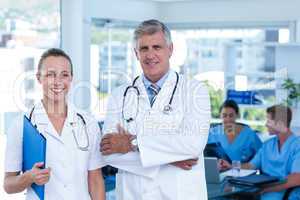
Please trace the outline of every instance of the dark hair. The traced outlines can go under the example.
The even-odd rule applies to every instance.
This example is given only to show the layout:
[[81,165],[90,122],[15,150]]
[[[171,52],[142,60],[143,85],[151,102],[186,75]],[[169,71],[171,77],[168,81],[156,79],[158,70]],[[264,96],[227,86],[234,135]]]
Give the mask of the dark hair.
[[237,104],[234,100],[228,99],[224,101],[220,108],[219,112],[221,113],[222,109],[225,108],[230,108],[234,109],[235,112],[238,116],[239,114],[239,108]]
[[134,33],[134,45],[136,46],[138,40],[141,36],[146,35],[151,35],[161,31],[163,32],[165,39],[168,45],[172,43],[172,40],[170,31],[168,27],[163,23],[155,19],[151,19],[149,20],[148,20],[141,22],[135,30]]
[[73,66],[72,62],[70,58],[63,50],[56,48],[51,48],[49,49],[43,53],[39,61],[38,66],[38,74],[42,68],[43,61],[47,58],[51,56],[58,57],[60,56],[65,58],[69,61],[71,70],[71,75],[73,75]]
[[271,116],[272,120],[276,121],[276,122],[280,121],[284,123],[288,129],[290,126],[290,125],[292,118],[292,112],[290,108],[286,106],[278,104],[279,105],[274,105],[268,108],[267,108],[266,112]]

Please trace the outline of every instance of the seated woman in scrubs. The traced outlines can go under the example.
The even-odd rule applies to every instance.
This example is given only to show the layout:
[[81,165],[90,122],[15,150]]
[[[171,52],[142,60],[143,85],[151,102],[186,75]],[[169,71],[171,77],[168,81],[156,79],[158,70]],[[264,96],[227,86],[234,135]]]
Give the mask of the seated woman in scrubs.
[[25,114],[36,127],[41,134],[45,137],[47,142],[46,149],[46,163],[41,162],[35,163],[31,170],[21,173],[22,167],[23,115],[15,120],[7,134],[7,140],[5,166],[5,173],[4,188],[7,193],[16,193],[21,192],[27,189],[26,200],[38,200],[38,197],[30,186],[34,183],[38,185],[45,185],[44,195],[46,200],[105,200],[104,186],[101,171],[103,164],[99,148],[99,144],[101,139],[101,133],[97,121],[90,115],[77,109],[72,105],[67,102],[67,95],[69,91],[73,77],[73,69],[71,59],[66,53],[59,49],[50,49],[42,55],[38,65],[37,78],[42,87],[43,95],[42,100],[40,101]]
[[[266,125],[270,134],[274,135],[276,136],[266,141],[252,160],[248,163],[243,164],[241,168],[248,169],[259,169],[263,173],[268,175],[277,177],[280,179],[286,179],[285,183],[270,187],[263,190],[261,198],[263,200],[282,200],[287,189],[294,188],[287,199],[292,200],[299,200],[300,198],[300,137],[291,132],[290,128],[290,123],[292,119],[292,113],[290,108],[280,105],[275,105],[267,109],[267,120]],[[224,161],[222,167],[224,169],[232,167],[228,162]]]
[[[208,143],[208,147],[211,144],[216,144],[217,147],[215,151],[220,151],[216,153],[216,157],[224,159],[230,162],[235,160],[243,163],[247,162],[254,156],[261,146],[262,142],[257,135],[249,126],[240,124],[235,121],[239,115],[239,110],[238,106],[235,101],[231,100],[226,100],[223,104],[220,109],[220,116],[223,120],[222,124],[216,126],[211,128],[209,132]],[[226,154],[226,157],[219,155],[222,154],[220,150],[224,152],[223,154]]]

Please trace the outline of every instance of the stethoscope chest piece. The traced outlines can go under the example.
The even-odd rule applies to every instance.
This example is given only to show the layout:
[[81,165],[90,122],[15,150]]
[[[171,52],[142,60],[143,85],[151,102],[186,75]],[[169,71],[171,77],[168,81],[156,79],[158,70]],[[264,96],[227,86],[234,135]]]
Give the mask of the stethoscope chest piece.
[[165,106],[164,105],[163,113],[167,115],[169,115],[172,111],[173,110],[170,104],[169,104]]
[[[125,90],[123,96],[122,113],[122,117],[127,123],[131,122],[135,120],[138,114],[139,104],[139,99],[140,93],[138,87],[134,85],[139,77],[138,75],[134,80],[131,86],[130,84]],[[127,94],[130,89],[134,89],[137,96],[137,106],[135,114],[134,113],[132,117],[126,117],[125,114],[124,110],[125,104],[125,99]],[[162,112],[164,113],[162,114],[169,115],[173,111],[172,104],[173,99],[178,85],[179,78],[179,74],[176,72],[175,71],[176,75],[176,82],[173,89],[172,94],[169,101],[168,105],[165,105]],[[130,106],[133,104],[129,104]]]

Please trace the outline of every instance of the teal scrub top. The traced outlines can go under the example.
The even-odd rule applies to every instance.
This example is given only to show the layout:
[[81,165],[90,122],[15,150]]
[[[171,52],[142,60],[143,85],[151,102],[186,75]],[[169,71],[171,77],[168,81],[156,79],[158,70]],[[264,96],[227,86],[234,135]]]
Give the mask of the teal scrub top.
[[[287,139],[279,151],[278,146],[279,140],[277,136],[270,139],[265,142],[262,147],[255,156],[250,162],[256,169],[260,169],[262,172],[271,176],[275,176],[281,179],[285,179],[289,174],[294,173],[300,173],[300,138],[292,134]],[[285,191],[279,192],[274,192],[263,194],[261,200],[280,200],[283,198]],[[299,192],[299,188],[293,192],[289,199],[300,199]]]
[[231,160],[231,161],[235,160],[239,160],[243,163],[250,161],[261,147],[262,143],[258,136],[257,135],[250,127],[246,126],[244,126],[240,133],[232,142],[232,143],[229,142],[225,132],[224,131],[224,126],[222,125],[218,125],[210,129],[209,134],[208,140],[208,144],[217,143],[219,143],[224,150],[225,152]]

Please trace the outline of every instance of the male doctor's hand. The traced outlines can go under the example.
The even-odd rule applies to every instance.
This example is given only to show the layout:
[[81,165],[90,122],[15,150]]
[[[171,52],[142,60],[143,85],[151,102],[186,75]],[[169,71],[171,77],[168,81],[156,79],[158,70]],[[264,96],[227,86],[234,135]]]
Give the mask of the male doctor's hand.
[[184,170],[191,170],[193,166],[197,164],[198,160],[198,158],[194,159],[190,159],[181,161],[174,162],[170,164],[180,168]]
[[100,144],[100,151],[101,151],[103,155],[108,155],[116,153],[127,153],[131,151],[134,151],[134,148],[131,142],[135,137],[136,136],[132,135],[127,131],[119,125],[117,127],[118,132],[113,133],[109,133],[104,136],[103,137]]

